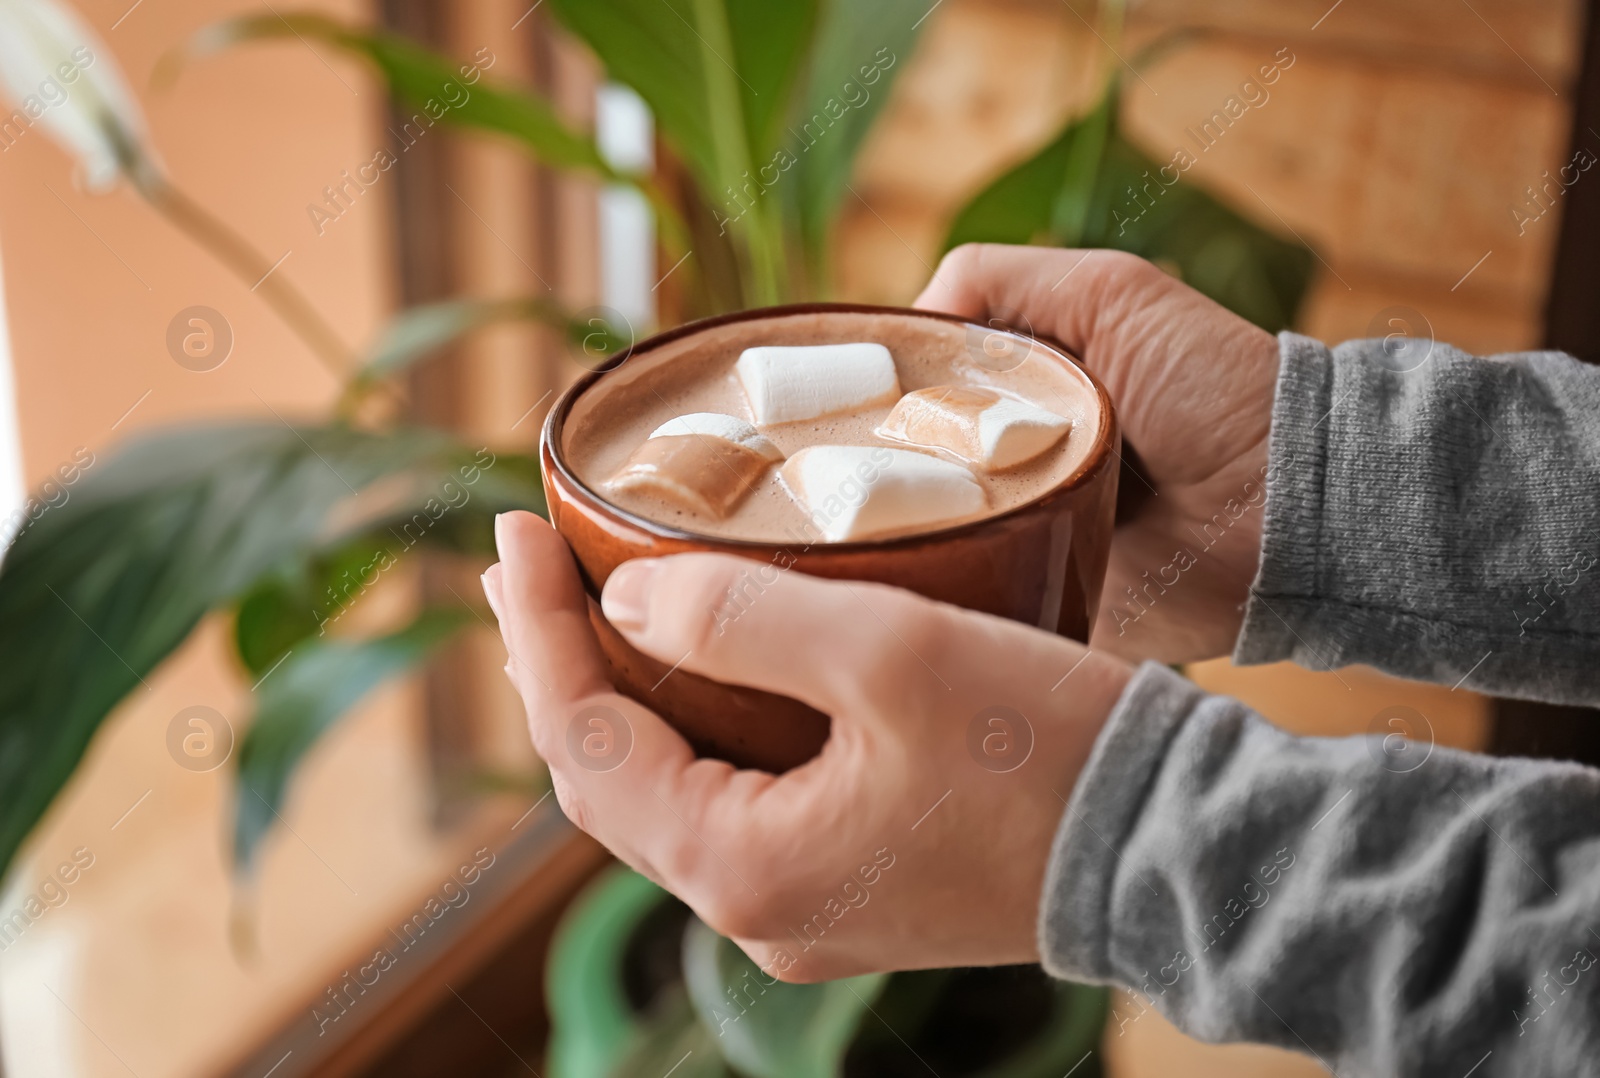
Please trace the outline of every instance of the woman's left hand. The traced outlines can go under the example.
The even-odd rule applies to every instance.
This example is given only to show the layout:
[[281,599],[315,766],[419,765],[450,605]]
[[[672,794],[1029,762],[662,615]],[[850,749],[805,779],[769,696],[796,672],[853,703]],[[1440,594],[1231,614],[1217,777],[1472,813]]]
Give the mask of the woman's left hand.
[[[627,562],[608,580],[601,605],[608,619],[642,652],[696,674],[792,696],[832,716],[831,735],[820,757],[779,777],[695,756],[687,743],[652,710],[613,691],[588,617],[587,601],[568,548],[546,522],[530,513],[510,513],[496,523],[500,559],[484,581],[510,656],[506,670],[525,701],[533,742],[551,770],[556,795],[566,815],[628,863],[683,899],[711,927],[736,941],[768,974],[790,981],[825,980],[872,971],[1037,961],[1036,916],[1050,845],[1079,772],[1131,672],[1124,663],[1054,635],[886,587],[783,573],[731,621],[718,606],[754,563],[729,556],[694,554]],[[599,730],[628,747],[617,764],[614,750],[598,762],[585,752],[584,735]]]

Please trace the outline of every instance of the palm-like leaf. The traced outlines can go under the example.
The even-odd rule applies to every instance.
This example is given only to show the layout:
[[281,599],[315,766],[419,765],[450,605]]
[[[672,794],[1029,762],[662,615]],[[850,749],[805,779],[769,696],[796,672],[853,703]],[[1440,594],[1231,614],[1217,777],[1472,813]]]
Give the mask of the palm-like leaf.
[[927,0],[876,0],[870,4],[849,0],[830,0],[822,4],[815,41],[807,59],[785,133],[791,137],[785,144],[794,157],[791,179],[781,193],[789,203],[794,225],[819,276],[826,252],[826,245],[858,151],[889,96],[890,87],[906,65],[929,6]]
[[398,632],[368,640],[318,639],[295,650],[264,676],[259,689],[259,708],[239,751],[237,802],[234,835],[234,860],[239,871],[248,873],[260,841],[278,817],[288,781],[310,747],[357,701],[381,682],[413,667],[473,618],[471,612],[461,609],[429,610]]
[[361,535],[409,521],[449,482],[464,483],[461,468],[481,468],[470,502],[444,528],[487,533],[495,509],[542,504],[530,464],[503,458],[485,471],[469,452],[439,434],[414,430],[378,435],[337,427],[296,428],[270,423],[178,430],[142,440],[85,473],[64,504],[47,512],[15,542],[0,569],[0,652],[8,657],[0,682],[0,872],[8,865],[22,841],[74,770],[100,723],[124,696],[137,689],[207,613],[249,592],[258,580]]
[[[687,164],[707,205],[725,207],[770,157],[786,117],[795,78],[811,36],[816,0],[567,0],[551,0],[558,15],[601,59],[611,77],[632,87],[652,109],[660,132]],[[743,243],[751,302],[772,304],[781,298],[786,271],[779,200],[756,199],[734,228]]]

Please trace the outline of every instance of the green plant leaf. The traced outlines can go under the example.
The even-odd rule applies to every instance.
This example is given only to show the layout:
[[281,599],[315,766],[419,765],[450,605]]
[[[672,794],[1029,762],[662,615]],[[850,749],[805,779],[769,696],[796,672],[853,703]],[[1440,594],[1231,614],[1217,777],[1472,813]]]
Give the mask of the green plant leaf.
[[366,377],[385,377],[399,372],[440,349],[484,327],[499,322],[527,319],[565,327],[568,321],[566,313],[558,304],[536,297],[493,300],[452,300],[412,307],[401,312],[387,324],[371,350],[362,372]]
[[368,640],[324,639],[301,645],[264,678],[257,690],[260,705],[239,750],[234,852],[236,869],[248,873],[260,841],[278,817],[288,780],[307,751],[336,721],[378,684],[413,667],[473,619],[471,613],[457,608],[425,611],[408,626],[392,634]]
[[1119,82],[1113,80],[1096,108],[1075,125],[1076,135],[1064,145],[1065,158],[1060,182],[1050,206],[1049,231],[1057,242],[1066,246],[1080,245],[1091,228],[1091,216],[1096,208],[1096,196],[1101,194],[1101,180],[1110,152],[1114,133]]
[[581,169],[615,182],[631,179],[609,167],[592,139],[566,126],[547,100],[532,92],[492,83],[470,64],[464,64],[431,51],[400,35],[356,26],[317,12],[272,12],[224,20],[198,31],[182,50],[164,57],[158,69],[157,81],[169,82],[188,59],[206,56],[243,42],[280,39],[322,42],[364,57],[374,64],[397,96],[420,112],[413,122],[419,131],[444,121],[508,135],[528,145],[546,162],[557,167]]
[[861,143],[888,98],[890,88],[908,60],[929,5],[928,0],[822,0],[815,40],[781,143],[795,158],[790,179],[782,179],[800,231],[815,263],[820,265],[821,253]]
[[[962,1039],[964,1073],[990,1078],[1078,1078],[1098,1078],[1103,1072],[1099,1052],[1109,1009],[1109,993],[1105,988],[1055,980],[1035,966],[902,971],[894,974],[851,1044],[848,1060],[850,1071],[865,1074],[923,1074],[929,1064],[945,1074],[938,1048]],[[1002,1014],[1032,1017],[1011,1025],[1003,1037],[995,1036],[994,1024]],[[963,1025],[952,1030],[952,1018]]]
[[424,546],[473,555],[490,555],[494,553],[493,519],[500,512],[522,509],[544,512],[543,492],[536,458],[517,454],[493,454],[482,448],[470,460],[442,469],[430,467],[392,478],[382,492],[369,492],[369,499],[378,500],[372,530],[325,549],[318,549],[279,569],[263,575],[237,605],[235,616],[235,647],[252,680],[260,677],[300,640],[321,635],[413,547]]
[[[0,566],[0,653],[7,657],[0,679],[0,872],[72,774],[101,721],[130,690],[141,689],[150,673],[183,641],[206,612],[246,594],[261,577],[376,529],[423,530],[416,520],[419,491],[438,491],[445,480],[475,466],[472,454],[441,434],[416,429],[376,435],[337,426],[295,428],[275,422],[184,428],[140,439],[106,460],[94,463],[68,491],[69,496],[20,535]],[[543,504],[524,463],[503,459],[482,472],[471,501],[485,509],[523,493],[525,508]],[[449,511],[434,523],[431,530],[487,531],[487,519]]]
[[1052,142],[990,183],[957,214],[946,240],[946,249],[968,241],[1112,248],[1132,252],[1174,270],[1188,285],[1272,333],[1290,326],[1309,286],[1314,256],[1304,245],[1278,237],[1199,188],[1189,170],[1149,158],[1125,139],[1116,125],[1114,86],[1089,115],[1070,122]]
[[735,945],[696,920],[691,922],[684,939],[684,977],[696,1011],[729,1065],[750,1078],[834,1078],[862,1018],[888,981],[888,975],[876,974],[817,984],[787,984],[768,977]]
[[[699,10],[707,0],[551,0],[561,21],[587,44],[603,62],[610,77],[633,88],[650,106],[658,129],[691,168],[713,205],[720,204],[723,187],[736,181],[744,169],[754,167],[750,156],[770,153],[785,116],[794,75],[809,39],[815,0],[773,3],[768,0],[709,0],[710,9]],[[730,109],[737,130],[723,134],[745,142],[744,154],[718,150],[718,108]],[[712,92],[724,80],[732,82],[732,92],[724,96]]]
[[324,623],[344,610],[344,595],[336,590],[340,584],[362,581],[364,571],[386,546],[379,536],[362,536],[321,556],[314,556],[262,577],[240,601],[235,612],[235,648],[252,681],[262,676],[301,640],[320,632]]
[[642,1017],[623,1056],[607,1074],[607,1078],[638,1078],[651,1075],[670,1075],[674,1078],[733,1078],[716,1049],[713,1035],[700,1022],[692,1006],[680,989],[671,993],[656,1011]]
[[555,167],[585,172],[605,181],[630,185],[646,196],[658,218],[663,246],[674,253],[685,250],[686,227],[673,205],[650,176],[617,170],[607,162],[592,138],[565,124],[549,101],[534,91],[491,80],[481,73],[494,63],[492,55],[465,64],[435,52],[400,35],[356,26],[317,12],[274,12],[228,19],[200,30],[184,47],[161,58],[154,78],[158,82],[171,82],[189,59],[205,56],[240,43],[287,38],[325,43],[369,60],[387,82],[392,93],[417,112],[400,123],[401,154],[436,122],[510,136],[543,162]]
[[[1146,204],[1136,199],[1115,204],[1097,221],[1102,232],[1089,236],[1092,244],[1126,250],[1178,271],[1184,281],[1219,303],[1262,328],[1274,333],[1291,327],[1310,284],[1315,256],[1309,247],[1276,235],[1183,178]],[[1162,165],[1120,139],[1108,148],[1108,190],[1126,194],[1130,188],[1141,191]]]
[[729,209],[747,185],[759,185],[760,167],[769,161],[786,118],[801,60],[810,40],[816,0],[553,0],[560,19],[596,53],[612,78],[633,88],[652,109],[658,131],[686,164],[706,206],[735,221],[733,230],[743,244],[748,303],[775,303],[782,297],[787,269],[778,199],[754,198],[749,212],[734,213]]
[[738,71],[739,94],[746,127],[746,139],[757,164],[766,161],[782,142],[796,82],[813,41],[819,0],[790,0],[784,3],[773,3],[769,0],[716,0],[725,6],[734,65]]
[[560,329],[569,345],[578,350],[591,362],[628,346],[631,335],[627,328],[612,326],[599,317],[580,318],[556,302],[539,297],[510,297],[497,299],[461,299],[416,306],[401,312],[388,324],[373,347],[361,375],[367,379],[394,375],[443,347],[492,324],[516,321],[535,321]]
[[961,210],[953,220],[945,244],[946,250],[967,242],[1069,245],[1086,243],[1097,215],[1097,199],[1103,201],[1108,193],[1105,168],[1108,146],[1116,138],[1115,111],[1119,84],[1114,79],[1091,111],[1069,122],[1050,143],[991,182]]

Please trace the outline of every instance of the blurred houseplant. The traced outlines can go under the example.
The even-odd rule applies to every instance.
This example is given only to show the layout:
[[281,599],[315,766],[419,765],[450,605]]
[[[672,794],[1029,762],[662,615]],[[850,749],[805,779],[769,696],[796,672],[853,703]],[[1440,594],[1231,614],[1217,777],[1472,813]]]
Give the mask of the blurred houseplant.
[[[213,611],[231,618],[241,677],[256,686],[256,715],[239,747],[234,854],[242,872],[277,814],[293,770],[322,733],[375,684],[424,662],[437,645],[476,620],[467,602],[423,612],[392,634],[358,639],[334,624],[374,581],[415,546],[481,561],[492,553],[492,515],[508,508],[542,508],[535,457],[477,452],[444,432],[371,419],[370,396],[394,392],[389,380],[456,337],[499,319],[532,318],[561,326],[591,355],[626,343],[617,327],[577,324],[543,298],[467,298],[402,312],[364,356],[345,346],[279,273],[260,293],[349,386],[335,416],[294,426],[279,421],[184,427],[141,436],[81,478],[68,502],[26,524],[0,569],[0,814],[0,869],[4,869],[76,767],[100,723]],[[433,122],[500,136],[549,165],[636,190],[656,212],[665,266],[679,261],[687,315],[829,295],[829,243],[857,152],[905,65],[928,6],[921,0],[549,0],[559,20],[651,108],[666,153],[659,176],[621,171],[535,91],[495,82],[401,37],[313,13],[273,12],[224,22],[201,32],[157,74],[170,79],[181,63],[248,40],[299,37],[367,60],[402,104]],[[1124,248],[1158,261],[1213,298],[1272,331],[1290,323],[1309,280],[1311,253],[1265,232],[1186,181],[1169,186],[1130,229],[1126,203],[1158,168],[1118,131],[1119,82],[1110,77],[1096,106],[975,196],[953,221],[948,245],[975,239]],[[73,153],[92,187],[123,180],[248,282],[258,281],[269,263],[166,178],[109,52],[60,0],[0,0],[0,75],[20,108]],[[61,101],[38,107],[39,86],[77,70]],[[1121,8],[1105,4],[1099,33],[1114,42]]]
[[918,1078],[931,1072],[949,1078],[1098,1078],[1100,1067],[1095,1053],[1109,1006],[1105,990],[1052,980],[1036,966],[865,975],[820,985],[787,985],[767,976],[739,949],[704,926],[682,905],[644,877],[618,866],[596,880],[573,905],[555,937],[546,977],[553,1032],[544,1073],[551,1078],[615,1078],[672,1073],[700,1078]]

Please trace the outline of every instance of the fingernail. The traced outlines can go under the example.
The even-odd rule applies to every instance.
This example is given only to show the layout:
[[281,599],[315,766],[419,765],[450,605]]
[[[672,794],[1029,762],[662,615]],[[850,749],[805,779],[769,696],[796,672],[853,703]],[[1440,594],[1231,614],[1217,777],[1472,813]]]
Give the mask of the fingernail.
[[497,566],[482,574],[481,581],[486,598],[497,619],[503,620],[500,603],[498,576],[493,571]]
[[650,590],[659,564],[655,559],[640,559],[625,563],[613,571],[605,586],[602,596],[602,609],[608,620],[620,630],[643,630],[647,620]]
[[494,530],[496,547],[499,557],[504,561],[506,544],[502,530],[505,513],[497,513],[494,519]]

